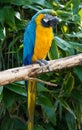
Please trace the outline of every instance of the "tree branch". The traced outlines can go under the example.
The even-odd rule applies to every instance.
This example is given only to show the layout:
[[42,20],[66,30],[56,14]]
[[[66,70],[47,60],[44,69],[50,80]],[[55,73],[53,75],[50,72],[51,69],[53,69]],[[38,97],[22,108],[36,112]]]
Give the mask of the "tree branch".
[[3,85],[5,85],[16,81],[27,80],[31,78],[33,78],[34,75],[39,75],[37,74],[49,72],[48,67],[49,65],[50,71],[55,71],[63,69],[72,67],[77,66],[81,64],[82,64],[82,53],[77,55],[67,57],[65,58],[61,58],[56,60],[48,61],[48,65],[42,66],[42,67],[38,64],[34,64],[26,66],[16,68],[10,69],[3,71],[0,72],[0,86]]

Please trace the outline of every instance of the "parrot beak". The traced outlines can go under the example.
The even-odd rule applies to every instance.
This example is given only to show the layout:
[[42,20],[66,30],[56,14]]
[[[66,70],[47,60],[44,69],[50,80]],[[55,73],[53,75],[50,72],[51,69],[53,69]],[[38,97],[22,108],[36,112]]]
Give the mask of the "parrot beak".
[[51,26],[54,28],[57,26],[58,20],[57,16],[53,16],[49,14],[45,14],[43,20],[44,24],[45,22],[46,27]]
[[50,20],[50,24],[52,27],[56,27],[58,22],[58,19],[55,15],[55,18],[54,16],[52,20]]
[[56,16],[54,17],[52,17],[54,18],[49,21],[51,26],[54,28],[56,28],[57,27],[58,19]]

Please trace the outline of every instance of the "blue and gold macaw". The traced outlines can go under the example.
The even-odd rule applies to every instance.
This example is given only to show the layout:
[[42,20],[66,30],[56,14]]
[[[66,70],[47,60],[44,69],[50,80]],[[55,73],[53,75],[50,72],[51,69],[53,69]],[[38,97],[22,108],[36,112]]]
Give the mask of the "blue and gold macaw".
[[[27,26],[25,30],[24,37],[24,42],[23,57],[23,61],[24,65],[28,65],[34,62],[41,61],[46,58],[48,52],[51,46],[53,38],[54,38],[53,32],[53,28],[51,28],[57,25],[57,19],[55,15],[56,14],[55,11],[48,9],[44,9],[40,11],[33,16],[31,20]],[[28,130],[33,130],[34,111],[36,99],[36,81],[28,81]]]

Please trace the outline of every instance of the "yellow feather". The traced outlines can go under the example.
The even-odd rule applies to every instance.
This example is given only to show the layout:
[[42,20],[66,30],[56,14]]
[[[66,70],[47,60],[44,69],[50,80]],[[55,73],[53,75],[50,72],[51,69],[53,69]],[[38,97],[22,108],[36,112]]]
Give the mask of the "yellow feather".
[[46,56],[51,46],[53,38],[54,38],[53,33],[52,27],[43,27],[41,23],[41,19],[42,19],[44,15],[42,14],[41,14],[36,18],[35,22],[36,20],[36,35],[35,44],[34,53],[32,59],[33,62],[37,60],[40,60],[46,58]]

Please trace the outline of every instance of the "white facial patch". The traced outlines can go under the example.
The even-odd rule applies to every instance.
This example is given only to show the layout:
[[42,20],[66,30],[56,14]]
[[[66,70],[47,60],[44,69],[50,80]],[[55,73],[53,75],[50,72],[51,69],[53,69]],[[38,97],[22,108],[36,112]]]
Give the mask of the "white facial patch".
[[49,14],[45,14],[43,20],[45,23],[46,23],[54,18],[53,16]]
[[43,20],[45,23],[49,22],[47,21],[49,20],[44,18]]

